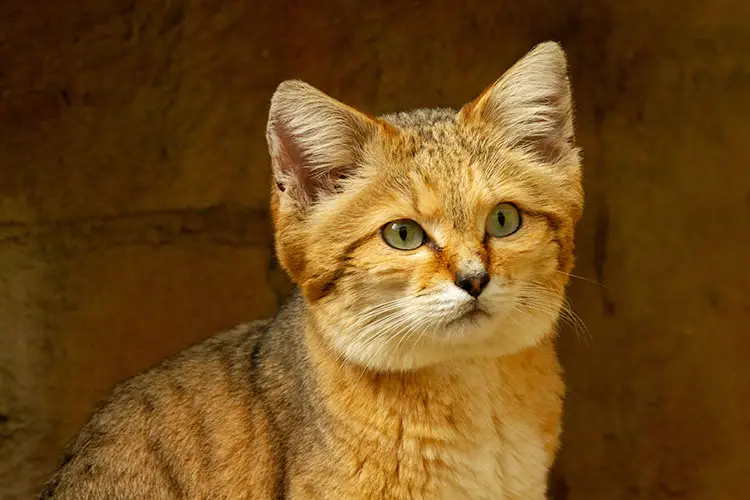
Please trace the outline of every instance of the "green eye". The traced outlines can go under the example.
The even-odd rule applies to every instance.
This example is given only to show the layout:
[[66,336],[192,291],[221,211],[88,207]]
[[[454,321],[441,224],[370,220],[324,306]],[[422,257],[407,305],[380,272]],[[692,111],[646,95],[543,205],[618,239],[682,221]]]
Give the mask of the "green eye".
[[392,222],[383,227],[382,232],[383,238],[388,245],[396,249],[403,250],[412,250],[418,248],[424,243],[425,237],[423,229],[415,222],[411,220],[405,219]]
[[488,234],[494,237],[505,237],[514,233],[519,229],[521,222],[521,216],[519,210],[513,205],[509,203],[501,203],[495,207],[489,215],[486,222],[486,230]]

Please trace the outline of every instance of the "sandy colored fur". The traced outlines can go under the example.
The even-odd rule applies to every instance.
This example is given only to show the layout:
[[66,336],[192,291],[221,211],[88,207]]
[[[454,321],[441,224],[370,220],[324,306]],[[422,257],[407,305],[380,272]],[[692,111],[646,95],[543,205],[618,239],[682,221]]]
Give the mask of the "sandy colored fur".
[[[309,336],[307,343],[310,359],[305,362],[292,357],[267,355],[259,365],[253,366],[253,352],[290,340],[295,330],[280,329],[276,339],[263,338],[266,325],[253,324],[219,336],[120,386],[103,409],[89,422],[67,452],[64,465],[50,481],[44,498],[279,498],[283,490],[287,498],[543,498],[546,468],[551,464],[558,444],[562,387],[552,343],[548,340],[538,347],[507,357],[472,360],[453,366],[422,370],[408,375],[366,372],[352,365],[341,366],[332,352]],[[283,320],[299,312],[301,298],[295,299],[279,317]],[[300,421],[315,418],[317,428],[300,425]]]
[[65,453],[62,467],[48,483],[43,498],[254,498],[246,492],[257,491],[257,498],[271,497],[274,490],[273,461],[268,418],[254,400],[252,387],[244,375],[249,371],[248,355],[257,336],[254,324],[216,337],[119,386],[104,407],[97,412]]
[[[342,371],[323,349],[312,350],[321,369],[321,389],[334,429],[330,438],[335,443],[329,459],[319,464],[309,476],[299,481],[299,490],[336,491],[330,498],[462,498],[490,499],[543,498],[546,487],[546,471],[554,458],[560,430],[560,408],[563,389],[558,373],[558,366],[551,342],[545,341],[542,346],[508,357],[475,359],[453,365],[436,367],[407,374],[363,373],[353,367]],[[319,481],[335,471],[339,471],[337,480]]]
[[[299,288],[274,319],[242,326],[204,342],[119,386],[67,449],[62,465],[46,485],[42,498],[463,499],[544,499],[547,475],[559,445],[564,388],[554,348],[554,334],[574,256],[574,228],[582,210],[581,170],[572,127],[572,105],[563,52],[556,44],[542,44],[462,110],[420,110],[371,118],[300,82],[283,82],[272,99],[267,134],[272,163],[271,202],[279,261]],[[425,244],[408,252],[388,247],[379,230],[398,218],[415,220],[429,237]],[[511,203],[522,212],[521,229],[503,239],[488,236],[486,219],[498,203]],[[485,272],[490,276],[486,289],[475,299],[454,284],[458,273]]]

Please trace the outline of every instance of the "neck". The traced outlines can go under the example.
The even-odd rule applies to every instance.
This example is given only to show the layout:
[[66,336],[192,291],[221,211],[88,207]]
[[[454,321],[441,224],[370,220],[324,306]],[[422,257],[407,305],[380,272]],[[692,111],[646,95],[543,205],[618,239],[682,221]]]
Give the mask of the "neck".
[[[296,363],[308,364],[307,381],[315,385],[316,406],[330,416],[356,415],[379,426],[393,429],[395,419],[407,423],[412,421],[421,427],[451,425],[461,422],[470,429],[472,411],[486,411],[486,401],[492,400],[496,410],[501,405],[549,404],[562,398],[564,388],[559,376],[560,369],[551,335],[541,340],[538,344],[505,356],[464,358],[434,364],[417,370],[388,372],[367,369],[342,357],[328,342],[317,328],[302,296],[298,295],[296,299],[288,303],[286,314],[295,319],[298,329]],[[419,423],[422,417],[428,419],[427,423]]]
[[306,335],[310,359],[314,368],[324,413],[332,425],[339,429],[349,428],[353,438],[360,441],[384,441],[398,447],[405,436],[421,439],[452,439],[458,432],[479,435],[470,428],[483,424],[481,415],[489,415],[486,408],[479,408],[489,400],[475,397],[486,390],[488,386],[482,365],[487,365],[489,360],[479,362],[470,360],[461,364],[442,364],[406,372],[382,372],[367,369],[342,359],[326,344],[321,335],[309,326]]
[[462,427],[468,432],[472,426],[482,424],[480,415],[491,416],[488,404],[491,394],[507,383],[513,383],[518,374],[513,366],[521,361],[518,354],[501,358],[483,357],[458,359],[407,371],[381,371],[368,369],[344,359],[331,348],[312,322],[308,321],[305,332],[306,347],[328,415],[357,415],[361,423],[378,428],[388,436],[402,426],[412,425],[419,428],[436,430]]

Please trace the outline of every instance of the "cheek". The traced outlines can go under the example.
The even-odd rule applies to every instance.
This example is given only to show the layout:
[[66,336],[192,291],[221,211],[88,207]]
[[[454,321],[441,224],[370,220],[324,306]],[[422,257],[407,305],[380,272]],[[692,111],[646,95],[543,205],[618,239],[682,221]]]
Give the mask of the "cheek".
[[368,244],[362,248],[351,262],[351,273],[350,288],[388,289],[390,291],[399,291],[405,294],[418,294],[427,290],[442,286],[451,280],[451,276],[447,266],[441,259],[439,254],[426,246],[412,252],[402,252],[388,248],[383,249],[375,245]]
[[499,277],[509,283],[530,278],[534,276],[543,276],[552,274],[557,267],[557,258],[560,246],[554,242],[529,241],[525,243],[517,242],[510,244],[494,244],[489,247],[489,271],[492,276]]
[[385,244],[375,241],[362,246],[351,259],[349,267],[350,287],[355,288],[362,287],[371,289],[376,288],[394,290],[400,290],[404,292],[421,290],[439,267],[431,251],[426,248],[421,248],[415,251],[401,251],[389,248]]

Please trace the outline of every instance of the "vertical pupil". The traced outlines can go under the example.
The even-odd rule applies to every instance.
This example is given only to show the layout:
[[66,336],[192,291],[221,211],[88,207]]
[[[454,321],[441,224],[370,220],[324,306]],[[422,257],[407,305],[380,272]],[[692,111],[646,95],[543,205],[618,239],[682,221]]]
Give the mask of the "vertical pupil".
[[401,225],[398,230],[399,235],[402,240],[402,241],[406,241],[408,235],[408,231],[406,227],[407,226]]
[[501,210],[499,213],[498,211],[497,219],[500,226],[504,226],[506,222],[506,218],[504,213]]

